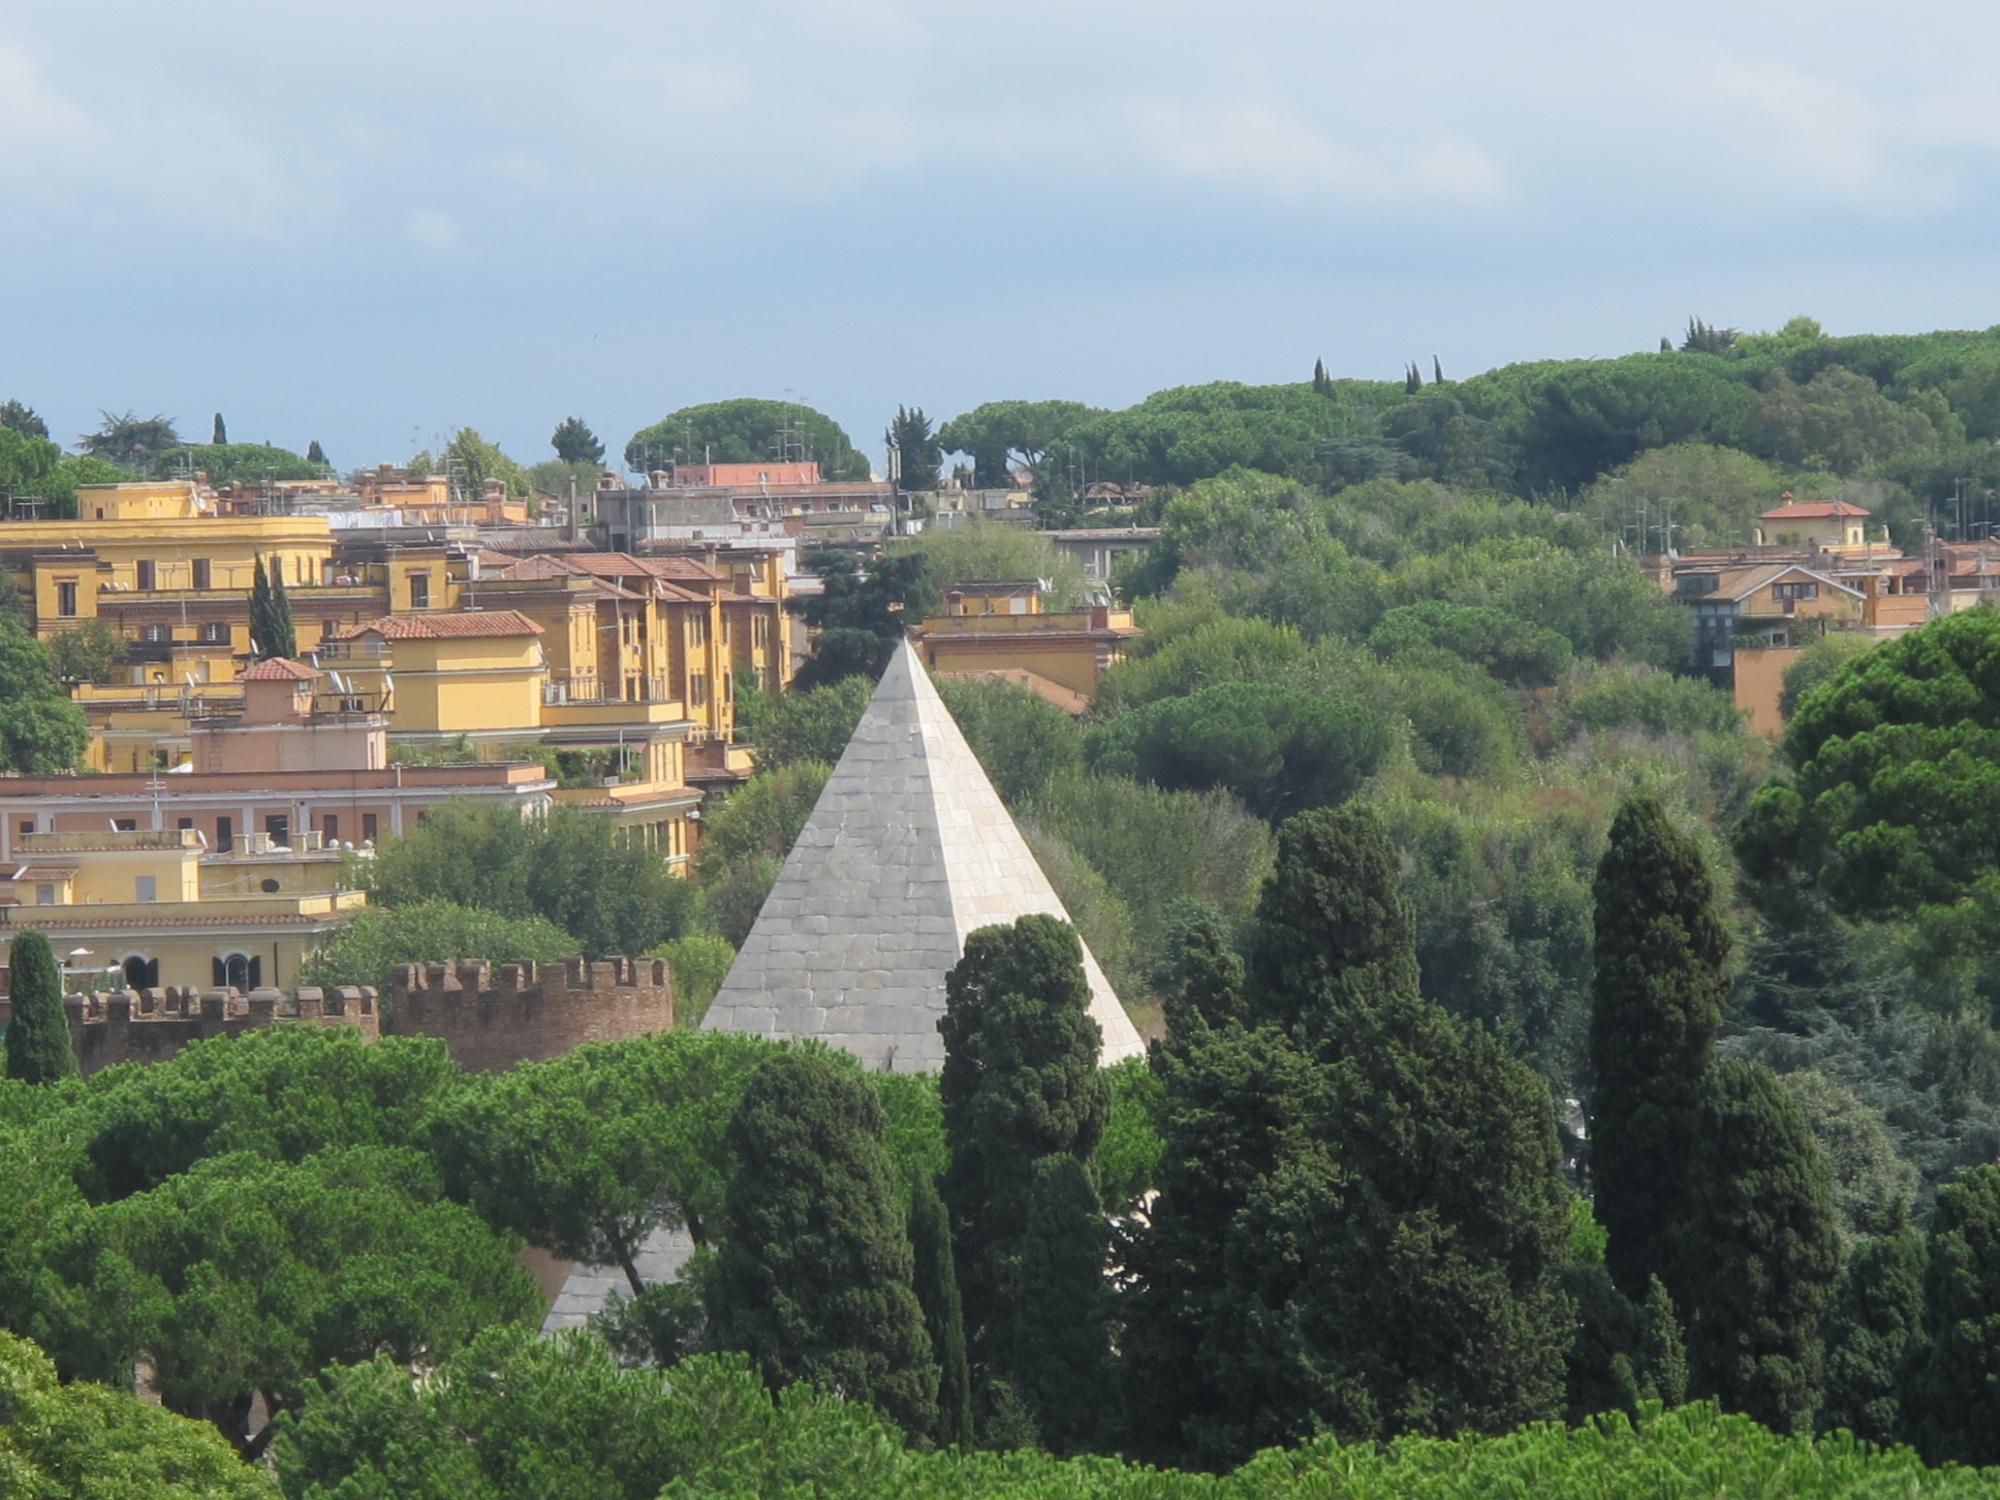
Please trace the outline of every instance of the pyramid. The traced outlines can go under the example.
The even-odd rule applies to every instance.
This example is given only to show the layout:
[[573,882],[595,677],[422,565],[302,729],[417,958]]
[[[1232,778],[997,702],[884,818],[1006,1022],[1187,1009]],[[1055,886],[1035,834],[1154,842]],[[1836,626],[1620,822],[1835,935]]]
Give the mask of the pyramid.
[[[935,1072],[945,1059],[937,1024],[945,1009],[945,975],[959,961],[969,932],[1033,913],[1068,916],[909,644],[900,644],[701,1025],[781,1039],[814,1038],[856,1054],[873,1068]],[[1143,1055],[1142,1042],[1086,944],[1083,955],[1092,1016],[1102,1030],[1102,1063]]]

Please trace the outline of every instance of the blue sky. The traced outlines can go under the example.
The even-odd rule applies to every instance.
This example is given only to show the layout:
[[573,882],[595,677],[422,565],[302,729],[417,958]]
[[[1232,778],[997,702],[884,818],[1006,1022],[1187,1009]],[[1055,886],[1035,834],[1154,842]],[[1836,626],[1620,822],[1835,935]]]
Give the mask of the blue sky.
[[0,31],[1,393],[27,400],[67,442],[108,409],[168,413],[199,438],[219,407],[235,439],[323,445],[341,467],[400,458],[467,423],[533,462],[560,416],[582,413],[616,451],[635,428],[678,405],[735,395],[793,395],[833,414],[868,452],[899,401],[944,417],[986,398],[1054,395],[1119,406],[1169,384],[1303,379],[1317,355],[1337,374],[1392,376],[1435,353],[1454,377],[1513,360],[1646,349],[1689,317],[1757,329],[1809,312],[1837,333],[2000,323],[2000,94],[1981,73],[2000,40],[2000,6],[1684,2],[1647,17],[1599,4],[1365,6],[1341,0],[803,4],[347,0],[338,6],[220,0],[78,0],[12,6]]

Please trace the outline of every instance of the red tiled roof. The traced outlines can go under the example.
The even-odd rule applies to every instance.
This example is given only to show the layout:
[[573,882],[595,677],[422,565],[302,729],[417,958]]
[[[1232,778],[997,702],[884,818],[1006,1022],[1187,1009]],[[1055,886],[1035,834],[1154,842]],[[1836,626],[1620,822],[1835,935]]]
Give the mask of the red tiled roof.
[[1783,505],[1761,513],[1760,520],[1790,520],[1829,519],[1849,517],[1867,518],[1871,513],[1844,501],[1825,502],[1798,502]]
[[74,878],[81,867],[72,864],[66,865],[47,864],[43,865],[29,864],[8,878],[23,883],[59,883]]
[[239,680],[247,682],[274,681],[311,681],[317,679],[321,674],[313,668],[287,658],[277,657],[258,662],[239,675]]
[[38,914],[32,923],[24,917],[15,926],[39,925],[64,931],[78,929],[110,929],[140,931],[158,928],[224,927],[325,926],[337,923],[353,911],[314,914],[294,912],[278,914],[237,915],[179,915],[166,911],[140,919],[133,917],[69,917],[67,913],[90,910],[88,906],[57,905],[33,908]]
[[406,640],[528,636],[543,635],[542,627],[516,609],[400,616],[385,616],[346,628],[335,635],[336,640],[351,640],[367,634],[376,634],[387,640]]
[[638,560],[643,568],[662,579],[696,582],[713,582],[722,576],[719,572],[691,558],[671,556],[664,556]]

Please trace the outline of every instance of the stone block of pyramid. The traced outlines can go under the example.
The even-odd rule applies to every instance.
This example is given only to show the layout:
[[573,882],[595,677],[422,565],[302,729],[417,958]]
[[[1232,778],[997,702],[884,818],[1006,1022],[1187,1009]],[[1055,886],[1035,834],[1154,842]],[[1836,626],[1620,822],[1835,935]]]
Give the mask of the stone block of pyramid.
[[[873,1066],[906,1072],[941,1068],[944,1049],[935,1025],[944,1011],[946,974],[958,961],[970,931],[1032,913],[1068,916],[909,644],[897,650],[703,1022],[703,1026],[783,1039],[812,1037],[854,1053]],[[1083,959],[1105,1064],[1144,1052],[1139,1036],[1086,945]]]

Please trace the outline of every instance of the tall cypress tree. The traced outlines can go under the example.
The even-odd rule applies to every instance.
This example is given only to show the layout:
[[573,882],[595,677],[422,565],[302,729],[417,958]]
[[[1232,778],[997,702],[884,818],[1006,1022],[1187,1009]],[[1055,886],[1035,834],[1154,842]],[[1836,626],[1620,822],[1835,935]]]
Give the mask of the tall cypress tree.
[[1043,1158],[1035,1167],[1022,1243],[1020,1277],[1024,1292],[1015,1309],[1013,1388],[1035,1419],[1043,1446],[1059,1455],[1090,1448],[1104,1420],[1111,1377],[1109,1331],[1111,1309],[1106,1274],[1109,1231],[1090,1170],[1073,1155],[1062,1153]]
[[269,574],[268,603],[270,629],[273,638],[268,654],[275,657],[296,658],[298,649],[294,621],[282,571],[282,560],[274,558]]
[[1729,948],[1700,851],[1650,796],[1635,796],[1620,807],[1596,878],[1595,985],[1589,1044],[1593,1071],[1591,1164],[1597,1218],[1608,1233],[1606,1265],[1624,1294],[1637,1300],[1657,1273],[1684,1310],[1688,1296],[1665,1255],[1669,1232],[1681,1216],[1702,1082],[1711,1065],[1725,987],[1723,966]]
[[2000,1463],[2000,1167],[1983,1164],[1940,1191],[1930,1230],[1923,1286],[1928,1347],[1913,1373],[1912,1388],[1904,1404],[1905,1425],[1929,1461],[1987,1465]]
[[1090,1015],[1080,940],[1068,923],[1046,915],[1029,915],[1010,925],[978,929],[968,936],[963,957],[947,977],[945,1014],[937,1023],[947,1049],[939,1089],[949,1160],[941,1190],[951,1218],[970,1360],[977,1386],[1012,1375],[1011,1343],[1020,1296],[1019,1257],[1037,1161],[1061,1153],[1088,1160],[1101,1136],[1109,1108],[1109,1086],[1096,1065],[1102,1034]]
[[16,932],[9,954],[9,991],[13,1014],[5,1034],[6,1076],[29,1083],[47,1084],[78,1075],[79,1069],[62,994],[61,972],[49,940],[40,930],[26,929]]
[[254,556],[253,582],[249,605],[249,622],[253,648],[260,661],[278,653],[270,650],[273,623],[271,617],[270,582],[261,553]]
[[328,465],[326,457],[319,441],[315,438],[310,440],[306,456],[309,463],[324,466]]
[[1824,1380],[1819,1315],[1840,1265],[1841,1229],[1830,1173],[1799,1103],[1766,1068],[1732,1059],[1713,1069],[1703,1084],[1681,1221],[1674,1228],[1669,1261],[1684,1286],[1691,1390],[1782,1432],[1810,1430]]
[[969,1446],[973,1436],[971,1394],[961,1299],[953,1257],[948,1216],[931,1174],[920,1168],[912,1176],[909,1230],[914,1266],[914,1285],[938,1368],[937,1421],[931,1435],[940,1446]]
[[724,1198],[724,1239],[714,1267],[715,1321],[727,1339],[753,1356],[773,1389],[801,1379],[875,1405],[914,1434],[935,1427],[938,1373],[913,1283],[912,1254],[882,1137],[883,1115],[875,1092],[852,1070],[821,1054],[783,1051],[766,1060],[752,1077],[727,1128],[727,1141],[736,1165]]
[[227,444],[228,440],[223,415],[219,411],[214,414],[211,441],[213,445],[220,446]]

